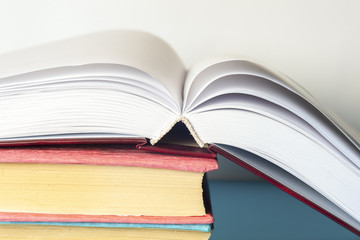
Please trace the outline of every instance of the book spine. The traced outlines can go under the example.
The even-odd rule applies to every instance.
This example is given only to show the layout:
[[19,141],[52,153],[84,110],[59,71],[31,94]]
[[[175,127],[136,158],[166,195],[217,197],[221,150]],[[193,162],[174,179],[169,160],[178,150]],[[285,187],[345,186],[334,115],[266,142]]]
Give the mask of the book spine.
[[188,129],[190,133],[193,137],[195,141],[200,147],[204,147],[205,145],[205,143],[201,141],[201,140],[194,129],[191,123],[186,117],[182,116],[181,116],[169,124],[158,134],[149,140],[152,145],[154,145],[163,137],[174,127],[176,123],[181,122],[183,122]]

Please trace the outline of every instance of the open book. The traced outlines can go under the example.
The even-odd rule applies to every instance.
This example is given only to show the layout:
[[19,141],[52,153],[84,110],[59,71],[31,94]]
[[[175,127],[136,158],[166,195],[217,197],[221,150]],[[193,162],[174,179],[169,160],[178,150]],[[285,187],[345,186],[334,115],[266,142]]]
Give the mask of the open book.
[[14,145],[66,139],[132,139],[147,138],[155,145],[179,120],[185,124],[200,147],[210,144],[215,150],[236,158],[244,158],[254,168],[299,194],[326,214],[358,234],[360,230],[360,139],[358,134],[319,103],[312,96],[290,79],[251,61],[238,59],[226,59],[204,62],[187,71],[179,58],[169,45],[156,37],[146,33],[130,31],[98,33],[10,53],[0,57],[0,140],[3,145]]

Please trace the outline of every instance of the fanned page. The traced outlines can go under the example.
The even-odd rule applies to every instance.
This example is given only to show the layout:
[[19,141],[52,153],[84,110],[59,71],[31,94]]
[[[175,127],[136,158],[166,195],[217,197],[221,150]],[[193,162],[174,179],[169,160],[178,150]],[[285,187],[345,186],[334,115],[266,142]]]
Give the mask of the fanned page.
[[65,138],[127,138],[136,137],[159,138],[166,127],[170,128],[179,117],[181,112],[183,82],[186,71],[180,59],[168,44],[153,35],[135,31],[114,31],[97,33],[60,41],[7,54],[0,56],[0,110],[1,116],[0,123],[1,141],[5,142],[22,140]]
[[[357,202],[360,198],[360,153],[358,148],[359,144],[355,135],[351,135],[330,116],[324,114],[327,110],[320,108],[320,104],[316,102],[308,93],[291,80],[273,72],[256,63],[246,60],[236,60],[232,59],[213,63],[191,70],[185,83],[183,115],[190,123],[202,143],[211,143],[227,145],[242,149],[261,157],[284,170],[314,190],[344,212],[343,216],[348,216],[360,223],[360,206]],[[290,180],[283,179],[286,183]]]
[[[268,69],[261,65],[249,59],[230,56],[225,57],[216,57],[205,60],[192,67],[189,72],[185,81],[183,93],[184,99],[184,103],[182,108],[184,113],[191,110],[191,106],[196,106],[203,98],[198,99],[198,95],[207,96],[203,91],[204,89],[209,90],[208,85],[212,84],[214,81],[227,76],[239,74],[253,76],[266,79],[279,85],[302,98],[318,111],[328,119],[348,138],[360,149],[360,134],[354,129],[340,118],[323,104],[315,99],[309,92],[300,85],[285,75]],[[213,96],[229,93],[223,88],[224,80],[221,84],[217,84],[217,86],[210,86]],[[313,114],[311,111],[309,115]],[[285,101],[287,100],[285,95]]]

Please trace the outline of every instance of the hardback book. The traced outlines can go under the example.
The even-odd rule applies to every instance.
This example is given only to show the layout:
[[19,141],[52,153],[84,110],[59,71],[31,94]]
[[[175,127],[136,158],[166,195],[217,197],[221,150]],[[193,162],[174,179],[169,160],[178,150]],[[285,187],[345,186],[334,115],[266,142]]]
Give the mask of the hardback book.
[[130,141],[147,138],[154,145],[179,122],[184,123],[197,144],[224,155],[268,180],[354,232],[360,235],[360,138],[358,133],[320,103],[299,85],[287,77],[258,63],[246,59],[226,58],[206,60],[189,69],[185,68],[179,57],[169,45],[157,37],[147,33],[132,31],[115,31],[91,34],[5,54],[0,57],[0,141],[3,146],[16,145],[59,143]]
[[0,148],[0,194],[0,237],[10,239],[40,239],[50,235],[55,239],[82,239],[86,237],[93,239],[128,239],[208,239],[211,233],[213,221],[204,173],[218,168],[215,153],[191,147],[173,147],[168,145],[149,150],[146,146],[143,150],[140,145],[136,148],[134,144],[89,144],[69,145],[54,145],[11,147]]

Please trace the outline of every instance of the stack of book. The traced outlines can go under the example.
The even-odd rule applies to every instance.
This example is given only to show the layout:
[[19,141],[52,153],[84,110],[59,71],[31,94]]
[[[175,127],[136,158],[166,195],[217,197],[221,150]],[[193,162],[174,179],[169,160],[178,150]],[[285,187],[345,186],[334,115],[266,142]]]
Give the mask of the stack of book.
[[57,145],[4,147],[0,149],[0,195],[0,239],[144,239],[209,239],[212,227],[213,219],[210,211],[205,181],[203,182],[205,172],[217,169],[217,162],[214,154],[191,147],[175,148],[169,146],[146,149],[136,148],[134,144],[88,144],[84,145]]
[[[148,141],[155,146],[179,121],[184,124],[199,147],[204,147],[224,156],[267,180],[360,236],[360,135],[319,102],[298,84],[282,74],[271,70],[255,62],[244,59],[228,58],[215,58],[198,64],[187,70],[174,50],[165,42],[153,35],[135,31],[112,31],[92,34],[22,50],[0,56],[0,145],[14,145],[63,143],[110,142]],[[113,224],[129,215],[142,220],[135,224],[175,224],[175,228],[184,227],[179,219],[198,219],[207,216],[203,206],[200,187],[202,174],[193,172],[204,172],[214,168],[196,168],[204,159],[195,155],[168,161],[163,159],[164,155],[140,157],[127,153],[124,161],[117,158],[122,155],[121,150],[69,149],[52,148],[7,152],[0,158],[6,168],[1,171],[2,196],[0,205],[4,222],[17,220],[65,222],[109,222]],[[20,234],[40,229],[32,225],[3,225],[2,233]],[[167,148],[153,147],[159,151],[166,155],[173,151]],[[118,232],[117,228],[101,228],[102,231]],[[176,135],[170,142],[183,143]],[[77,226],[66,227],[70,235]],[[152,231],[142,227],[137,233]],[[179,232],[176,230],[157,230],[161,232]],[[197,233],[208,238],[208,233]],[[158,170],[155,166],[170,169]],[[51,226],[48,231],[59,227]],[[131,177],[128,168],[133,169]],[[155,216],[149,219],[141,216]],[[121,167],[108,165],[126,165]],[[123,198],[124,194],[131,196]]]

